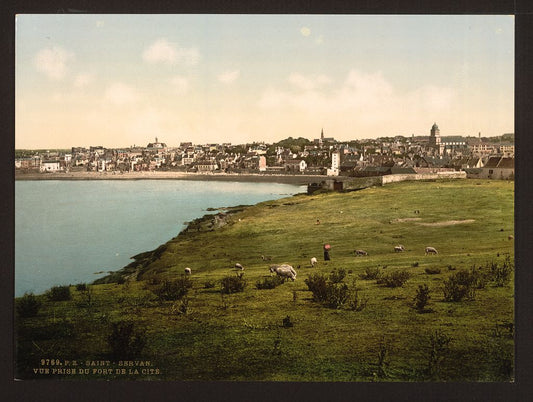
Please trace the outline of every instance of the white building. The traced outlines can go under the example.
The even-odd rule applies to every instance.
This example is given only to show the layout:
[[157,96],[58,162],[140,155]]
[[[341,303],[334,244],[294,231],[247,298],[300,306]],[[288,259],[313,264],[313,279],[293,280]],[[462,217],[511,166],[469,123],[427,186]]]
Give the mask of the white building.
[[339,175],[340,161],[340,151],[336,151],[332,153],[332,160],[331,169],[327,169],[327,175],[330,176],[337,176]]

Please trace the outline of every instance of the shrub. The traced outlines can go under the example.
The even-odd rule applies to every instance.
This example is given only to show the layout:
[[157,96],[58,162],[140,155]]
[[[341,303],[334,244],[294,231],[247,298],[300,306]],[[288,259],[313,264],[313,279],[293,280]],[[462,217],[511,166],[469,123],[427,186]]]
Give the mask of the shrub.
[[372,268],[368,267],[365,269],[365,273],[360,275],[361,279],[370,280],[375,280],[379,279],[382,273],[381,272],[379,268],[380,267]]
[[322,302],[326,301],[327,297],[327,278],[325,275],[316,273],[311,275],[304,281],[308,287],[308,288],[313,294],[313,300],[318,302]]
[[325,305],[330,308],[334,308],[337,309],[343,307],[348,300],[350,294],[348,286],[344,283],[337,283],[329,282],[327,288],[327,294],[325,302]]
[[18,301],[17,299],[16,308],[17,312],[20,317],[32,317],[36,316],[42,304],[32,293],[25,293]]
[[170,314],[185,315],[189,314],[192,311],[189,307],[189,299],[186,297],[184,297],[178,301],[174,302],[170,307]]
[[47,297],[52,301],[66,301],[71,299],[70,287],[68,286],[55,286],[50,289],[47,293]]
[[350,293],[347,304],[348,304],[348,308],[353,311],[361,311],[366,307],[368,300],[368,298],[362,299],[360,299],[358,293],[357,288]]
[[293,322],[291,320],[290,316],[287,315],[284,319],[283,317],[282,324],[284,328],[294,327],[292,326],[294,325]]
[[88,288],[87,287],[85,283],[81,283],[76,285],[76,290],[79,291],[84,291]]
[[439,268],[425,268],[425,272],[428,274],[439,274],[441,273],[441,269]]
[[284,283],[284,279],[276,275],[277,276],[263,278],[263,280],[261,281],[257,281],[256,284],[256,288],[259,289],[273,289],[278,286]]
[[183,276],[173,281],[166,280],[153,292],[162,300],[168,301],[171,300],[179,300],[188,293],[188,289],[192,287],[192,282],[187,276]]
[[204,288],[206,289],[210,289],[215,287],[215,283],[216,282],[212,281],[209,280],[204,283]]
[[478,270],[474,265],[470,270],[470,274],[472,283],[472,286],[476,289],[481,289],[485,288],[490,278],[483,272],[481,267],[480,266]]
[[245,273],[239,273],[234,276],[230,276],[224,277],[221,281],[221,285],[222,287],[221,292],[224,294],[228,294],[240,292],[243,292],[246,285],[246,281],[243,277]]
[[[322,303],[324,306],[337,309],[346,306],[350,309],[356,311],[362,310],[366,305],[366,300],[362,301],[358,298],[357,291],[355,287],[355,280],[351,290],[347,283],[333,281],[331,276],[328,278],[327,276],[320,274],[311,274],[305,281],[309,289],[313,294],[313,300]],[[338,277],[334,277],[333,279],[338,279]]]
[[469,272],[465,270],[461,270],[451,275],[446,281],[445,279],[443,291],[445,301],[452,301],[456,302],[464,299],[473,300],[475,297],[475,277]]
[[503,287],[510,281],[512,273],[514,269],[514,264],[508,255],[501,266],[497,263],[490,263],[489,266],[491,278],[495,283],[497,287]]
[[413,267],[418,267],[419,266],[419,262],[415,262],[410,265]]
[[340,269],[334,269],[330,275],[329,277],[331,282],[334,283],[339,283],[343,281],[346,276],[346,270],[342,268],[338,268]]
[[436,330],[433,334],[429,336],[428,360],[427,373],[431,379],[438,379],[439,373],[443,359],[444,359],[448,351],[448,346],[451,341],[451,338],[440,330]]
[[377,281],[378,284],[382,284],[388,287],[399,287],[403,286],[406,281],[410,278],[411,274],[404,270],[399,271],[394,271],[386,274],[380,277]]
[[430,298],[430,290],[426,284],[422,284],[424,285],[419,285],[417,292],[414,298],[415,306],[415,307],[419,312],[423,312],[425,307],[428,303]]
[[112,356],[118,359],[130,359],[139,355],[142,351],[146,343],[146,335],[141,331],[135,328],[135,324],[131,321],[120,321],[118,322],[112,323],[111,333],[107,337],[107,341],[111,349]]

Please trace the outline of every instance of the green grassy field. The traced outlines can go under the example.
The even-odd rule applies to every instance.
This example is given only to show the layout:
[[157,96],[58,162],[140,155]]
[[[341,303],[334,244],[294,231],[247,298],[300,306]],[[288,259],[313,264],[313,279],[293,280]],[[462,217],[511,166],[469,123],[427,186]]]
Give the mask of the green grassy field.
[[[36,296],[42,304],[37,316],[16,318],[17,344],[17,378],[121,378],[179,380],[310,381],[511,381],[513,377],[513,348],[514,298],[513,275],[508,283],[497,283],[490,274],[489,264],[503,265],[506,258],[514,259],[514,241],[508,237],[514,233],[514,182],[470,180],[423,182],[404,182],[355,192],[302,195],[262,203],[225,216],[227,224],[212,231],[202,220],[197,231],[187,231],[168,242],[158,253],[147,254],[140,264],[122,271],[130,280],[89,286],[87,292],[71,287],[72,300],[51,302],[45,295]],[[133,322],[145,344],[127,360],[147,361],[160,372],[116,373],[119,358],[107,341],[114,322]],[[350,308],[349,302],[332,309],[314,300],[305,281],[312,274],[330,275],[333,270],[345,270],[345,282],[353,299],[356,290],[360,308]],[[88,361],[108,361],[113,370],[79,375],[45,375],[34,372],[43,358],[77,361],[79,367],[88,367]],[[471,299],[445,301],[443,289],[453,274],[473,268],[482,280]],[[185,267],[192,268],[192,286],[181,300],[163,301],[157,294],[162,282],[182,277]],[[270,289],[257,289],[256,283],[270,276],[270,263],[290,263],[298,272],[297,278]],[[382,276],[405,269],[411,276],[401,287],[387,287],[373,279],[363,279],[365,272],[378,268]],[[236,275],[235,262],[244,265],[244,292],[221,294],[221,278]],[[414,300],[420,285],[428,285],[431,299],[423,309],[416,309]],[[330,262],[322,260],[322,248],[325,243],[332,245]],[[438,255],[424,255],[425,246],[436,247]],[[394,253],[394,245],[404,244],[406,252]],[[368,256],[354,256],[354,249],[367,250]],[[310,257],[318,258],[318,264],[311,268]],[[272,261],[263,261],[260,255],[270,256]]]

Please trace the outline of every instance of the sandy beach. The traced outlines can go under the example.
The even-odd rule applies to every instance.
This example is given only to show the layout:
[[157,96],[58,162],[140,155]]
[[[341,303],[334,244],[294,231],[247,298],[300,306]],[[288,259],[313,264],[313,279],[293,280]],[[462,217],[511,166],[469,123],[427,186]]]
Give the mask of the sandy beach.
[[327,178],[327,176],[315,175],[292,175],[270,174],[241,174],[215,173],[211,174],[199,173],[173,172],[151,171],[153,172],[128,172],[124,173],[112,172],[102,172],[36,173],[15,173],[15,180],[148,180],[195,180],[214,181],[218,180],[223,181],[260,182],[268,182],[305,185],[315,182],[319,183]]

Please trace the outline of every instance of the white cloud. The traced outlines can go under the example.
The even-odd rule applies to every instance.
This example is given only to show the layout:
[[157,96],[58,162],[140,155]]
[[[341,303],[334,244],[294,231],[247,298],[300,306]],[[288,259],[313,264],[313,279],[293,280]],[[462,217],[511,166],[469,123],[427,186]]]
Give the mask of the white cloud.
[[218,80],[223,83],[231,83],[235,81],[239,78],[240,74],[240,70],[236,70],[232,71],[228,71],[218,75]]
[[310,36],[311,32],[310,28],[306,27],[302,27],[300,30],[301,35],[306,37],[309,36]]
[[125,105],[135,103],[140,100],[140,96],[136,89],[125,84],[121,83],[114,83],[107,88],[105,92],[105,100],[115,105]]
[[270,88],[264,91],[258,102],[260,108],[269,110],[269,115],[283,116],[298,121],[304,121],[318,125],[328,122],[331,126],[336,125],[340,136],[343,131],[346,138],[353,138],[362,133],[367,136],[396,134],[395,130],[409,130],[413,127],[418,127],[425,118],[433,119],[452,118],[456,101],[455,92],[449,88],[433,86],[424,86],[405,93],[399,93],[381,73],[365,73],[352,69],[342,83],[332,88],[323,86],[332,82],[327,76],[306,76],[299,74],[292,74],[288,79],[292,86],[285,88]]
[[288,81],[292,84],[301,89],[306,90],[312,90],[330,83],[331,79],[324,75],[316,75],[306,76],[296,73],[294,73],[289,76]]
[[172,65],[181,64],[192,66],[197,64],[199,60],[199,51],[195,48],[179,48],[176,44],[169,42],[165,37],[157,40],[147,48],[145,50],[142,56],[144,61],[154,64],[157,63],[163,63]]
[[34,58],[34,64],[37,70],[45,74],[50,78],[56,80],[62,79],[66,74],[68,69],[67,66],[68,61],[74,57],[73,53],[69,52],[62,48],[57,46],[40,50]]
[[86,73],[81,73],[76,76],[74,80],[74,86],[77,88],[81,88],[85,87],[94,81],[94,74]]
[[178,94],[184,94],[188,91],[189,87],[189,82],[187,78],[180,76],[174,76],[171,80],[171,84],[175,89]]

